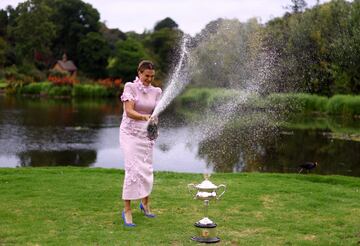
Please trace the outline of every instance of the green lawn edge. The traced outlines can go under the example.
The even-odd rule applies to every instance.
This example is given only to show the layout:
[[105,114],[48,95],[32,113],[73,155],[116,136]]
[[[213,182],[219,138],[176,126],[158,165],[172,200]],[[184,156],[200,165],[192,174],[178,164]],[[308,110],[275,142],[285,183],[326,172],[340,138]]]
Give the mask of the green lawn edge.
[[[203,202],[193,199],[187,189],[189,183],[200,183],[203,179],[201,174],[162,172],[156,172],[152,200],[153,212],[158,215],[156,219],[145,218],[138,208],[138,202],[134,202],[132,208],[136,228],[126,228],[122,225],[121,216],[122,202],[120,198],[124,171],[115,169],[62,167],[49,168],[0,168],[0,245],[197,245],[189,238],[195,235],[194,223],[203,217]],[[216,222],[218,235],[221,239],[221,245],[357,245],[360,240],[360,178],[353,177],[266,173],[215,173],[210,178],[213,183],[227,185],[227,189],[220,201],[210,201],[209,217]]]

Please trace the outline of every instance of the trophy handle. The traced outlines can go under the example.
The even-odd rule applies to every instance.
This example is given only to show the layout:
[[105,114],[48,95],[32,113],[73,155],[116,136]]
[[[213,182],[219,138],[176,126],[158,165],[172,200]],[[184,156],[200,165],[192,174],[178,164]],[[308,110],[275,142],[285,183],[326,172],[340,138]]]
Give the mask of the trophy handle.
[[222,193],[216,198],[217,200],[221,198],[220,197],[224,194],[226,190],[226,186],[222,184],[218,186],[218,188],[219,190],[222,186],[223,190]]
[[196,199],[196,193],[193,193],[192,190],[195,190],[196,192],[196,186],[193,184],[188,184],[188,189],[189,193],[193,196],[194,199]]

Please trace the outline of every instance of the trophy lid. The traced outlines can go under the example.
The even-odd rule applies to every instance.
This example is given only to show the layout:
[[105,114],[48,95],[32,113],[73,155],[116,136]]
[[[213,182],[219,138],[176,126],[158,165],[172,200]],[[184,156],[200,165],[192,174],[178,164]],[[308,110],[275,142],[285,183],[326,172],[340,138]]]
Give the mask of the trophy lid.
[[195,186],[199,189],[217,189],[218,187],[210,181],[209,180],[205,180],[200,184],[199,184]]

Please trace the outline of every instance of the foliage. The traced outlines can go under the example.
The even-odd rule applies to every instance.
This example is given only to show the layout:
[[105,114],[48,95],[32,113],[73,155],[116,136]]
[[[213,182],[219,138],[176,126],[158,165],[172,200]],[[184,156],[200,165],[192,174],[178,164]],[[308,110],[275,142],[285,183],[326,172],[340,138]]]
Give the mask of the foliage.
[[137,68],[139,61],[145,59],[149,59],[149,56],[141,42],[140,42],[133,38],[129,37],[123,41],[118,41],[116,48],[116,52],[113,57],[109,59],[108,72],[110,77],[118,78],[122,78],[123,81],[132,81],[137,74]]
[[280,107],[280,109],[285,109],[289,110],[293,112],[302,112],[306,113],[313,112],[319,112],[326,113],[328,100],[326,97],[321,96],[302,93],[279,93],[277,94],[271,94],[266,98],[270,106],[276,107]]
[[260,24],[254,19],[250,20],[246,23],[242,23],[237,20],[220,20],[214,24],[216,31],[211,30],[212,26],[207,27],[210,29],[206,34],[206,39],[201,38],[203,34],[199,34],[195,39],[202,40],[191,50],[192,62],[191,66],[192,72],[192,83],[199,86],[212,87],[241,88],[245,88],[247,84],[254,81],[254,76],[257,76],[256,65],[262,58],[261,47]]
[[360,73],[359,75],[360,67],[360,27],[358,23],[360,22],[360,1],[353,1],[350,6],[348,6],[347,18],[342,21],[341,25],[344,30],[341,36],[336,40],[334,40],[333,51],[331,54],[331,58],[332,58],[334,62],[333,67],[333,71],[335,80],[334,91],[341,93],[360,93]]
[[15,67],[17,66],[6,67],[4,70],[4,76],[9,82],[16,81],[20,81],[25,84],[36,81],[41,81],[45,79],[45,74],[40,71],[34,67],[34,65],[27,63],[25,63],[21,66]]
[[46,54],[50,54],[50,46],[55,36],[55,24],[49,20],[52,13],[52,9],[41,0],[29,0],[19,4],[16,8],[16,16],[13,25],[8,28],[11,36],[14,40],[17,57],[29,61],[33,59],[35,52],[38,52]]
[[[359,106],[360,100],[360,96],[342,95],[337,95],[330,98],[322,96],[306,94],[307,93],[273,93],[265,97],[260,97],[252,94],[243,106],[254,108],[253,107],[261,109],[267,108],[271,108],[280,112],[299,113],[314,113],[331,114],[348,117],[360,116]],[[176,103],[183,107],[201,110],[206,107],[213,107],[218,103],[234,100],[239,95],[239,91],[220,88],[190,88],[176,99]]]
[[45,83],[31,83],[22,87],[20,90],[20,94],[35,95],[39,95],[44,94],[42,95],[48,94],[51,88],[52,88],[52,84],[48,82],[43,82]]
[[19,94],[26,95],[42,96],[57,97],[70,97],[72,92],[72,87],[68,85],[62,84],[62,86],[55,86],[54,83],[50,82],[44,82],[40,83],[31,83],[22,87],[21,88],[18,92]]
[[[38,82],[43,81],[46,79],[46,74],[42,71],[39,70],[33,63],[29,62],[25,62],[21,64],[23,65],[17,67],[20,74],[23,74],[28,77],[32,81]],[[24,81],[25,83],[28,81]]]
[[8,82],[7,84],[4,80],[3,82],[0,78],[0,90],[4,89],[8,86]]
[[339,93],[350,93],[355,94],[360,92],[358,75],[353,71],[360,71],[358,68],[358,57],[357,36],[358,25],[354,21],[360,13],[360,9],[357,5],[356,1],[352,3],[342,0],[334,0],[330,2],[317,6],[302,13],[287,14],[282,18],[277,18],[270,21],[265,28],[267,47],[275,51],[276,57],[276,71],[277,75],[273,78],[282,83],[282,90],[298,88],[306,92],[329,96]]
[[49,77],[58,77],[62,78],[65,77],[70,76],[70,73],[66,71],[61,71],[54,69],[50,69],[49,72]]
[[238,92],[234,90],[229,90],[221,88],[213,89],[215,88],[192,88],[184,92],[178,100],[182,107],[191,108],[195,108],[199,109],[207,107],[211,107],[215,105],[220,102],[224,102],[230,100],[238,95]]
[[49,89],[48,94],[48,96],[53,97],[71,97],[72,93],[72,86],[64,85],[62,86],[53,86]]
[[67,76],[62,77],[60,76],[49,76],[48,79],[51,82],[55,85],[61,86],[62,85],[68,85],[72,86],[74,84],[79,82],[75,79],[75,78]]
[[333,114],[348,116],[360,115],[360,96],[339,95],[333,96],[335,97],[330,98],[328,105],[328,113]]
[[76,84],[73,89],[72,96],[75,97],[100,97],[111,97],[115,95],[116,93],[116,91],[105,87],[100,85],[80,84]]
[[83,72],[91,77],[95,78],[100,77],[106,77],[107,73],[106,68],[107,64],[107,60],[110,53],[110,49],[104,38],[101,34],[95,32],[91,32],[81,39],[78,45],[78,53],[79,67]]
[[288,10],[289,8],[293,13],[297,13],[301,12],[306,8],[307,4],[305,0],[291,0],[291,2],[292,4],[288,6]]
[[106,78],[108,79],[104,79],[98,80],[98,83],[103,86],[107,88],[120,88],[120,87],[122,84],[122,80],[120,79],[116,79]]
[[5,37],[7,33],[7,29],[8,21],[7,11],[5,10],[0,9],[0,37]]
[[[359,94],[360,88],[360,1],[333,0],[322,4],[317,3],[313,8],[306,8],[306,2],[302,0],[290,0],[289,11],[283,17],[275,18],[263,25],[252,19],[243,24],[237,20],[218,19],[208,23],[204,29],[189,42],[191,61],[190,69],[192,84],[207,87],[243,87],[250,83],[259,83],[264,72],[260,69],[266,67],[262,62],[271,61],[268,82],[259,88],[279,92],[289,92],[298,91],[330,97],[337,94]],[[79,72],[93,79],[110,77],[122,79],[126,81],[132,80],[136,74],[136,67],[141,59],[152,59],[157,66],[157,79],[164,80],[173,69],[179,58],[179,43],[184,34],[170,17],[156,23],[153,30],[138,34],[134,32],[123,33],[121,30],[108,28],[105,23],[101,23],[99,12],[89,4],[79,0],[27,0],[18,4],[16,8],[10,7],[0,10],[0,69],[5,71],[14,65],[18,70],[30,65],[34,67],[31,72],[23,71],[15,76],[18,82],[40,81],[58,58],[65,53],[79,66]]]
[[6,62],[6,54],[7,44],[4,39],[0,37],[0,68],[3,68]]
[[156,23],[154,29],[156,31],[158,31],[164,28],[173,29],[178,28],[178,24],[173,20],[170,18],[168,17]]
[[1,87],[7,89],[8,93],[12,93],[21,95],[44,96],[48,97],[85,98],[105,98],[118,96],[118,95],[123,88],[123,84],[119,83],[119,80],[114,80],[111,85],[104,83],[110,80],[105,80],[98,84],[83,84],[75,83],[72,81],[68,82],[68,76],[63,78],[58,78],[60,82],[57,83],[53,81],[49,82],[40,82],[30,83],[25,85],[20,82],[16,81],[9,83],[1,83]]
[[82,38],[91,32],[98,32],[100,28],[100,16],[98,11],[92,7],[92,5],[79,0],[46,0],[47,3],[53,11],[50,19],[55,25],[57,34],[52,46],[52,49],[56,57],[60,57],[64,52],[77,63],[78,61],[78,46]]
[[127,37],[127,35],[118,29],[117,28],[111,29],[107,27],[104,23],[101,23],[100,32],[105,39],[109,46],[111,51],[115,51],[116,46],[116,42],[120,40],[125,40]]
[[158,65],[157,74],[158,72],[160,78],[164,78],[172,69],[174,64],[176,64],[180,56],[179,51],[179,47],[181,38],[183,34],[182,32],[176,29],[164,28],[160,28],[162,29],[157,30],[152,33],[146,38],[144,42],[146,47],[155,58],[154,62]]

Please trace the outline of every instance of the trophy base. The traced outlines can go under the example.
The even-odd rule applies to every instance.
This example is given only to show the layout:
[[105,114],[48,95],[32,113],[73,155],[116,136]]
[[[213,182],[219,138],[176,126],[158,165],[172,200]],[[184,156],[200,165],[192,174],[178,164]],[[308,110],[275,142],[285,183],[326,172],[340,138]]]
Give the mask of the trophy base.
[[200,243],[216,243],[220,241],[220,237],[217,237],[216,230],[217,225],[212,221],[208,218],[206,217],[194,224],[197,236],[192,237],[191,239]]
[[200,243],[216,243],[220,242],[220,238],[216,237],[211,238],[195,237],[190,238],[194,241],[196,241]]

